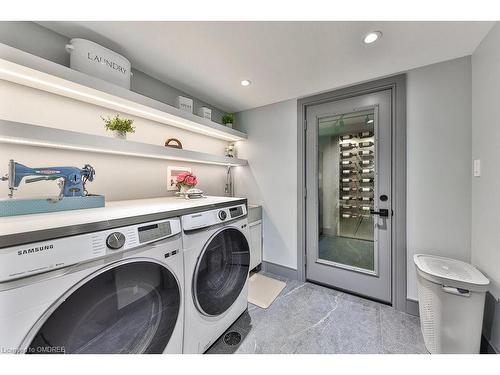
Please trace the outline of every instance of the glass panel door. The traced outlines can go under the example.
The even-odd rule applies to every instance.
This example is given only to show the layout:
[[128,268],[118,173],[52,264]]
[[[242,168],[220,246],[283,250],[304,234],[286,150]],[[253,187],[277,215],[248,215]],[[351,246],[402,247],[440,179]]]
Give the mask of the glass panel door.
[[306,186],[307,190],[306,207],[306,275],[307,279],[391,303],[392,258],[391,205],[392,173],[392,94],[391,89],[353,97],[309,106],[306,110],[307,127],[306,132]]
[[318,120],[319,154],[318,194],[319,202],[319,260],[334,263],[338,266],[371,272],[375,272],[376,250],[374,246],[374,220],[372,215],[375,185],[375,142],[374,109],[325,117]]

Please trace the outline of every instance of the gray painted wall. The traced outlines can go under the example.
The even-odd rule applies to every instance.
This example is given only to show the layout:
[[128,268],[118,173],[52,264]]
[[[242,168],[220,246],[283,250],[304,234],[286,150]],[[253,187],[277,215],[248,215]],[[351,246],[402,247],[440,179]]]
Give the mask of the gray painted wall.
[[[46,28],[36,23],[28,21],[0,21],[0,42],[60,64],[69,67],[69,55],[65,50],[65,45],[69,42],[69,38]],[[180,90],[177,89],[150,76],[142,72],[132,68],[133,75],[131,79],[131,90],[173,106],[175,106],[176,97],[180,95],[193,98],[194,102],[194,113],[197,114],[198,109],[203,106],[208,107],[212,109],[212,120],[221,123],[221,119],[225,112]],[[113,49],[113,46],[104,46]]]
[[412,256],[417,253],[434,254],[466,261],[470,261],[471,215],[471,166],[470,162],[471,146],[470,134],[471,124],[471,65],[470,56],[440,63],[409,71],[407,77],[407,231],[408,275],[407,292],[408,298],[418,300],[415,269]]
[[[408,297],[417,299],[415,276],[412,255],[416,252],[426,252],[468,260],[470,252],[471,169],[470,165],[471,143],[470,139],[471,119],[471,69],[470,56],[409,71],[407,83],[408,141]],[[249,160],[249,169],[241,171],[237,178],[237,194],[249,197],[254,203],[262,203],[266,222],[264,228],[264,260],[297,269],[296,234],[297,230],[296,187],[297,146],[296,141],[296,100],[290,100],[239,113],[237,117],[240,127],[249,133],[249,141],[239,146],[240,156]]]
[[297,100],[287,101],[242,112],[237,115],[237,123],[241,125],[240,129],[248,132],[248,141],[238,143],[238,156],[249,160],[249,167],[235,169],[235,192],[237,196],[244,196],[248,198],[249,202],[263,204],[263,260],[293,269],[297,268],[297,161]]
[[496,350],[500,351],[500,232],[499,228],[500,196],[500,172],[498,155],[500,148],[499,106],[500,68],[500,24],[497,23],[475,51],[472,57],[472,159],[481,159],[481,177],[471,177],[472,181],[472,245],[471,256],[473,264],[477,265],[491,279],[491,293],[487,300],[484,333]]

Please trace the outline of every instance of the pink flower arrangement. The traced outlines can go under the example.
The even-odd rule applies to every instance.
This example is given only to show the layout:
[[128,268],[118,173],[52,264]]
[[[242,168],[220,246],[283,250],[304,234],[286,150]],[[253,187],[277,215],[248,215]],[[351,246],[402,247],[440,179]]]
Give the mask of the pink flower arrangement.
[[180,189],[182,187],[187,187],[191,188],[197,185],[198,181],[196,176],[189,172],[181,172],[176,178],[177,185]]

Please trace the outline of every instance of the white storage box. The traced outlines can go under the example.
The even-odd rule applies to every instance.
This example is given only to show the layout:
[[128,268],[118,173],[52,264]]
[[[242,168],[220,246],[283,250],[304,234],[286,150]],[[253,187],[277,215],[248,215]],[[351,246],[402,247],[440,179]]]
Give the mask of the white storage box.
[[436,256],[417,254],[413,257],[417,272],[419,307],[422,333],[427,350],[431,353],[479,353],[484,309],[485,295],[489,285],[489,281],[483,274],[470,264],[457,260]]
[[130,61],[118,54],[94,42],[85,39],[75,38],[70,40],[70,44],[66,45],[66,49],[70,54],[70,68],[102,79],[123,87],[130,90],[131,68]]
[[193,100],[189,98],[181,96],[178,96],[176,99],[176,104],[177,108],[181,110],[186,112],[193,113]]
[[205,119],[211,120],[211,114],[212,110],[210,108],[204,107],[200,107],[198,111],[198,116],[202,117],[203,118],[207,118]]

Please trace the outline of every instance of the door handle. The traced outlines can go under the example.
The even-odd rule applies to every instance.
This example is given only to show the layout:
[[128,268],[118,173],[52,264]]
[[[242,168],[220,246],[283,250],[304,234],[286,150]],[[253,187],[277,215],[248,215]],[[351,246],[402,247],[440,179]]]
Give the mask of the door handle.
[[379,215],[381,217],[389,217],[389,210],[387,209],[379,209],[379,211],[371,210],[370,209],[370,214],[375,215]]

